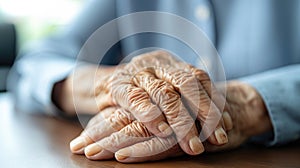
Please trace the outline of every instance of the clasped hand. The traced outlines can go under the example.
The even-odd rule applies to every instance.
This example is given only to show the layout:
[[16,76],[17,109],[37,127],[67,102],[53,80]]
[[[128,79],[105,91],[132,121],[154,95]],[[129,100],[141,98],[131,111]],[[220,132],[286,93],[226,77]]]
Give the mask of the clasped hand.
[[[185,153],[192,155],[196,155],[201,153],[205,150],[216,150],[216,146],[224,146],[224,148],[232,146],[236,146],[244,141],[248,135],[244,136],[234,134],[235,139],[228,144],[228,136],[226,132],[233,128],[232,115],[231,109],[227,104],[224,96],[218,92],[210,80],[209,76],[205,72],[185,63],[178,61],[168,53],[163,51],[157,51],[145,54],[135,58],[129,63],[103,73],[103,69],[90,67],[80,70],[77,75],[69,77],[66,81],[64,87],[69,87],[70,83],[74,83],[74,89],[71,94],[71,89],[64,89],[67,97],[74,96],[75,98],[61,105],[61,108],[70,114],[76,109],[78,113],[98,113],[89,122],[84,131],[69,144],[72,152],[78,154],[85,154],[87,158],[94,160],[110,159],[114,157],[119,161],[124,162],[136,162],[154,160],[181,155]],[[77,86],[79,80],[93,83],[89,86]],[[204,137],[205,142],[199,138],[200,131],[202,139]]]

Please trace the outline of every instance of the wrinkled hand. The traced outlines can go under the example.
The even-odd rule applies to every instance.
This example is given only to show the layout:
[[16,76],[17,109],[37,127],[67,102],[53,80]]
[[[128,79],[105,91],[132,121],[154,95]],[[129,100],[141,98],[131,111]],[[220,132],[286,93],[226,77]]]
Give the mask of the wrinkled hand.
[[[168,53],[161,51],[156,51],[136,57],[128,64],[116,76],[112,81],[111,95],[114,103],[131,112],[136,119],[144,124],[150,132],[160,137],[164,137],[170,135],[173,130],[182,149],[187,153],[193,155],[201,153],[204,149],[200,140],[193,116],[199,120],[202,127],[202,137],[208,137],[211,143],[219,145],[227,142],[226,132],[223,129],[231,129],[231,124],[223,125],[222,115],[225,98],[217,92],[210,81],[210,79],[206,73],[187,64],[177,60]],[[170,125],[171,129],[168,127]]]
[[[218,145],[227,143],[227,136],[225,130],[230,130],[232,126],[232,122],[223,122],[222,116],[225,99],[213,86],[207,74],[203,71],[175,59],[168,53],[161,51],[156,51],[136,57],[131,62],[117,70],[117,74],[100,76],[98,80],[96,75],[96,81],[93,92],[89,91],[78,92],[83,99],[73,102],[82,107],[77,109],[82,110],[86,110],[81,104],[85,104],[84,96],[87,96],[90,104],[95,97],[96,105],[89,104],[89,108],[93,107],[95,111],[101,111],[107,107],[118,106],[130,112],[137,121],[142,123],[150,132],[159,137],[166,137],[170,135],[174,132],[181,148],[185,152],[191,155],[201,154],[204,151],[195,122],[195,117],[199,121],[202,128],[202,137],[208,137],[210,143]],[[228,111],[226,105],[224,111]],[[83,82],[74,84],[80,85]]]
[[[134,120],[131,115],[126,110],[114,107],[106,109],[93,118],[89,123],[87,127],[80,136],[71,142],[71,146],[76,141],[84,139],[86,148],[72,152],[79,154],[85,153],[86,157],[92,160],[99,160],[110,159],[114,157],[121,162],[138,162],[163,159],[169,157],[179,156],[184,154],[180,148],[174,136],[172,136],[165,138],[159,138],[150,133],[143,124]],[[205,150],[209,152],[230,149],[237,147],[249,138],[249,137],[263,133],[271,129],[271,124],[269,119],[263,102],[260,96],[251,86],[238,82],[230,82],[227,86],[227,99],[230,110],[229,115],[227,112],[222,115],[226,125],[229,117],[232,116],[233,129],[228,132],[229,143],[220,146],[218,145],[214,145],[208,142],[204,142]]]

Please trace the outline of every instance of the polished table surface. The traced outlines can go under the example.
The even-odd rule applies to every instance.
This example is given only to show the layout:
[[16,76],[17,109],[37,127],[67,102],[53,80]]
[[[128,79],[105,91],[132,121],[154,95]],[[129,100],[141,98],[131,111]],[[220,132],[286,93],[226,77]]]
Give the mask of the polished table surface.
[[139,167],[170,167],[174,168],[181,167],[252,167],[300,167],[300,143],[298,142],[282,147],[270,148],[266,148],[255,146],[247,146],[231,151],[216,153],[208,153],[195,157],[187,156],[155,162],[134,164],[125,164],[119,163],[113,160],[107,161],[91,161],[80,155],[73,155],[69,150],[69,145],[70,140],[80,133],[82,129],[81,125],[76,122],[69,121],[41,115],[26,114],[13,110],[12,104],[9,98],[10,95],[1,93],[0,99],[0,168],[32,168],[36,167],[43,168],[65,168],[82,167],[93,168],[126,167],[130,168]]

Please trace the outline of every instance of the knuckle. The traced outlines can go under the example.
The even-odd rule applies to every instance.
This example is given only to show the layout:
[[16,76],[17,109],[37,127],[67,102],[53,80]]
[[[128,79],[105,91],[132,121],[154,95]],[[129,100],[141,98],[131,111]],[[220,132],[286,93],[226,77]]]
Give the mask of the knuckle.
[[190,86],[194,84],[198,85],[198,82],[197,81],[192,74],[184,72],[185,71],[176,71],[173,75],[172,73],[173,78],[172,76],[172,83],[174,83],[175,84],[177,88],[181,88],[185,86],[185,87],[187,86],[188,87],[192,87]]
[[140,122],[135,121],[133,122],[129,125],[123,129],[122,128],[122,133],[123,133],[128,136],[139,137],[149,137],[153,135],[148,131],[148,130],[144,124]]
[[[128,104],[132,108],[130,108],[131,110],[135,109],[139,111],[141,110],[145,110],[149,105],[148,98],[149,100],[149,97],[147,93],[141,88],[135,87],[130,87],[128,91],[126,97]],[[126,94],[125,92],[124,94]]]
[[208,73],[203,70],[198,69],[196,68],[192,68],[192,72],[198,79],[202,81],[203,80],[210,80]]
[[117,109],[108,119],[108,120],[111,125],[111,128],[112,126],[115,130],[119,130],[121,129],[127,125],[131,122],[133,117],[126,111],[122,109]]

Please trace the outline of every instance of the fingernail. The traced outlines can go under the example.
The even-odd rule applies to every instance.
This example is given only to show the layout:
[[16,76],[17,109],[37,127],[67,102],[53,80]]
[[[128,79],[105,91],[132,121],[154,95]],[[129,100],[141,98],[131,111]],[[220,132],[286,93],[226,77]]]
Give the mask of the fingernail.
[[204,148],[200,140],[196,135],[194,138],[193,136],[193,138],[189,140],[189,145],[191,149],[195,154],[199,154],[203,152],[204,150]]
[[218,143],[220,144],[224,144],[228,142],[227,134],[226,133],[222,127],[218,128],[217,131],[216,129],[214,133]]
[[122,149],[117,152],[116,152],[115,156],[117,160],[124,160],[128,158],[131,154],[131,151],[129,149],[125,148],[126,149]]
[[224,112],[223,113],[223,118],[226,129],[226,130],[230,130],[234,127],[233,126],[232,120],[230,114],[226,111]]
[[70,142],[70,147],[71,151],[77,151],[81,149],[86,146],[86,142],[84,138],[82,137],[78,137],[76,138]]
[[119,154],[116,154],[115,156],[117,160],[122,161],[120,160],[124,160],[128,158],[128,156],[124,156]]
[[92,156],[97,154],[101,152],[102,150],[102,148],[97,144],[92,144],[88,146],[85,148],[85,155],[88,156]]
[[160,124],[158,126],[159,131],[160,131],[165,134],[168,135],[172,134],[172,130],[171,127],[165,122],[164,121],[160,122]]

